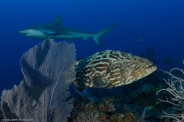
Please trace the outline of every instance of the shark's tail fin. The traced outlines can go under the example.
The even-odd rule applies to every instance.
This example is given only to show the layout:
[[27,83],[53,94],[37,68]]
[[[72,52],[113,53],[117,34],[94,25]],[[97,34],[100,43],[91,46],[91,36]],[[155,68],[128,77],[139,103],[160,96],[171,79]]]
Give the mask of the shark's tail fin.
[[111,26],[110,26],[102,30],[101,31],[94,34],[93,38],[96,43],[101,46],[102,44],[100,40],[100,37],[105,33],[113,28],[117,26],[118,25],[113,25]]

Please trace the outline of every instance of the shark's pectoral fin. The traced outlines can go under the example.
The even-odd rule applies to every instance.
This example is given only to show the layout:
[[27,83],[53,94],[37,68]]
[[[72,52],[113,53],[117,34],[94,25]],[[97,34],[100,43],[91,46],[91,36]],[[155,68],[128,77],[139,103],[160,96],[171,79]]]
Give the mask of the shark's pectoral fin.
[[87,40],[89,38],[87,37],[83,37],[84,40]]
[[53,20],[53,24],[58,26],[61,25],[61,15],[60,15],[56,16],[57,17]]
[[74,41],[78,39],[79,38],[74,38],[70,39],[70,40]]

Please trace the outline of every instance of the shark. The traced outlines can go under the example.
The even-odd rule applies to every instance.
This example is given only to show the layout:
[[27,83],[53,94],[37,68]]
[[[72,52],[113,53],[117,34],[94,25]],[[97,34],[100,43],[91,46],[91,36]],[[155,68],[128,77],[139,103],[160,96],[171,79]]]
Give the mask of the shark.
[[100,40],[101,36],[105,34],[105,33],[118,25],[115,24],[110,26],[106,28],[101,30],[101,31],[94,33],[90,33],[67,27],[62,24],[61,19],[61,15],[57,15],[59,16],[56,16],[52,23],[48,24],[41,24],[32,26],[19,31],[20,33],[26,35],[24,36],[30,37],[44,39],[50,39],[48,38],[57,39],[68,39],[75,40],[81,38],[85,40],[87,40],[89,38],[93,38],[97,45],[101,46],[102,44]]

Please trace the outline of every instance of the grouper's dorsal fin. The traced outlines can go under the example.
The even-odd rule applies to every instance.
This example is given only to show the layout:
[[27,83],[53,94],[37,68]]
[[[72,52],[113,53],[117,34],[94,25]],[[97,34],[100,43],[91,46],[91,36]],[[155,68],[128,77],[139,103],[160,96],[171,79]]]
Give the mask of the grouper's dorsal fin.
[[58,17],[57,15],[53,21],[53,24],[58,26],[61,25],[61,15],[58,15]]

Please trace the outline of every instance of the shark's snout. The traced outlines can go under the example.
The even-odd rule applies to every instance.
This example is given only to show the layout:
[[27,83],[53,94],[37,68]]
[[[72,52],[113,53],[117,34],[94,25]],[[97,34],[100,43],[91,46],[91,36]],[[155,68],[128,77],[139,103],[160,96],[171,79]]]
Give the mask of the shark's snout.
[[28,37],[33,37],[42,38],[46,38],[46,37],[42,31],[38,29],[26,29],[18,31],[22,34],[24,34]]
[[27,30],[21,30],[18,32],[24,34],[28,33]]

